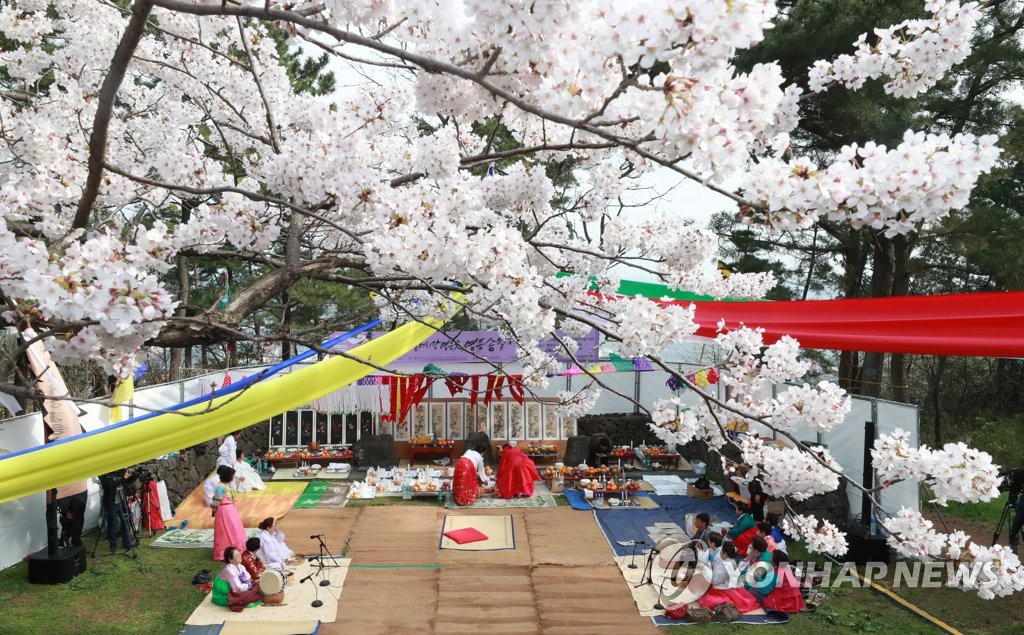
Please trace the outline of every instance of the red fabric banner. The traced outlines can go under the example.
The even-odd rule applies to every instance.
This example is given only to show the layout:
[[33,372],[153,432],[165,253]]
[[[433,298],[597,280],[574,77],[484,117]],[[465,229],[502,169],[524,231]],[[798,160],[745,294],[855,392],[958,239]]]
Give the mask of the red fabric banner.
[[732,329],[744,324],[752,328],[765,328],[764,341],[771,344],[784,335],[791,335],[805,348],[917,354],[1017,358],[1024,357],[1024,292],[992,292],[929,296],[907,296],[884,298],[762,302],[714,302],[679,300],[657,301],[681,306],[696,305],[695,320],[700,326],[696,335],[713,338],[717,334],[719,321],[724,320],[726,328]]

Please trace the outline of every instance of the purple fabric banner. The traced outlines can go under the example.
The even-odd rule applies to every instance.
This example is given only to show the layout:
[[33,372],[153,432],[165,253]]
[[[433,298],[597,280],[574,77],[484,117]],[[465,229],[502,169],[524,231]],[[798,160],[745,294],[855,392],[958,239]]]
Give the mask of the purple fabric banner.
[[[396,361],[395,364],[411,364],[468,363],[483,360],[498,363],[510,363],[518,360],[515,344],[507,340],[502,340],[498,333],[483,331],[452,331],[436,333],[412,351]],[[583,363],[595,363],[598,359],[598,333],[593,329],[589,334],[577,340],[579,347],[576,353],[577,359]],[[560,362],[571,362],[556,339],[552,338],[540,341],[541,349],[557,358]],[[361,343],[356,337],[332,348],[337,351],[347,351]],[[382,331],[373,331],[370,339],[386,334]],[[570,337],[558,329],[557,336],[564,339]]]

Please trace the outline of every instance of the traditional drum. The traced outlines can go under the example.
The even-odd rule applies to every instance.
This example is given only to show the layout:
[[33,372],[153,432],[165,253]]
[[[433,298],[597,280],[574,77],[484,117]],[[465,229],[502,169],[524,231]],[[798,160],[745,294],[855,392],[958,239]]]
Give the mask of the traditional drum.
[[275,569],[265,569],[261,575],[259,581],[260,590],[263,595],[263,602],[267,605],[279,604],[283,602],[284,596],[283,590],[284,586],[284,577],[282,573]]

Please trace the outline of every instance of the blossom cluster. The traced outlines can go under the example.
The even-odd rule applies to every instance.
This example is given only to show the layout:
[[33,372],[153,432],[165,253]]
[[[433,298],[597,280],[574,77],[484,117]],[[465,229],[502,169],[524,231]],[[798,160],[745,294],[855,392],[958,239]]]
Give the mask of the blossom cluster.
[[886,235],[905,234],[921,224],[947,215],[950,211],[964,207],[979,177],[993,168],[1000,153],[995,136],[963,134],[953,136],[907,131],[899,145],[892,150],[872,142],[844,146],[834,162],[822,169],[806,156],[789,159],[767,158],[752,167],[747,196],[765,210],[765,222],[781,230],[807,228],[820,218],[845,221],[855,228],[869,227],[885,231]]
[[913,97],[934,86],[951,67],[963,61],[971,51],[971,39],[980,16],[979,4],[972,2],[962,5],[956,0],[928,0],[924,7],[933,14],[929,18],[908,20],[885,29],[876,28],[870,42],[868,34],[862,34],[855,43],[857,50],[854,55],[841,55],[831,63],[820,60],[809,70],[809,84],[812,91],[821,92],[834,82],[853,89],[861,88],[866,80],[885,76],[890,79],[884,86],[886,93],[901,97]]
[[950,584],[967,591],[975,590],[983,600],[1006,596],[1024,590],[1024,567],[1013,549],[1004,545],[983,546],[971,541],[969,536],[958,530],[948,534],[937,532],[933,523],[914,510],[901,508],[897,513],[883,520],[882,525],[889,534],[888,543],[901,555],[921,560],[944,559],[969,562],[986,565],[980,575],[951,580]]
[[883,482],[903,480],[919,481],[929,486],[934,494],[936,503],[944,504],[949,500],[960,502],[978,502],[991,500],[997,496],[1000,479],[997,466],[992,461],[990,454],[967,447],[964,443],[949,443],[938,449],[913,445],[910,433],[898,428],[890,434],[881,435],[875,441],[871,451],[872,463]]
[[841,556],[848,551],[848,545],[845,534],[838,529],[834,524],[826,520],[820,520],[811,515],[788,514],[783,521],[782,529],[788,535],[806,541],[807,548],[810,552],[830,554],[836,556]]

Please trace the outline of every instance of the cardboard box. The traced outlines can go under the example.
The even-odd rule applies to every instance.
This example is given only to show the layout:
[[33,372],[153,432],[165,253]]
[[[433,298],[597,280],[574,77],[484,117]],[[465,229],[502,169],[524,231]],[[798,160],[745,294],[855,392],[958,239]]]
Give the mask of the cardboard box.
[[699,499],[710,499],[714,497],[714,490],[710,488],[698,488],[693,484],[688,484],[687,489],[687,496]]

